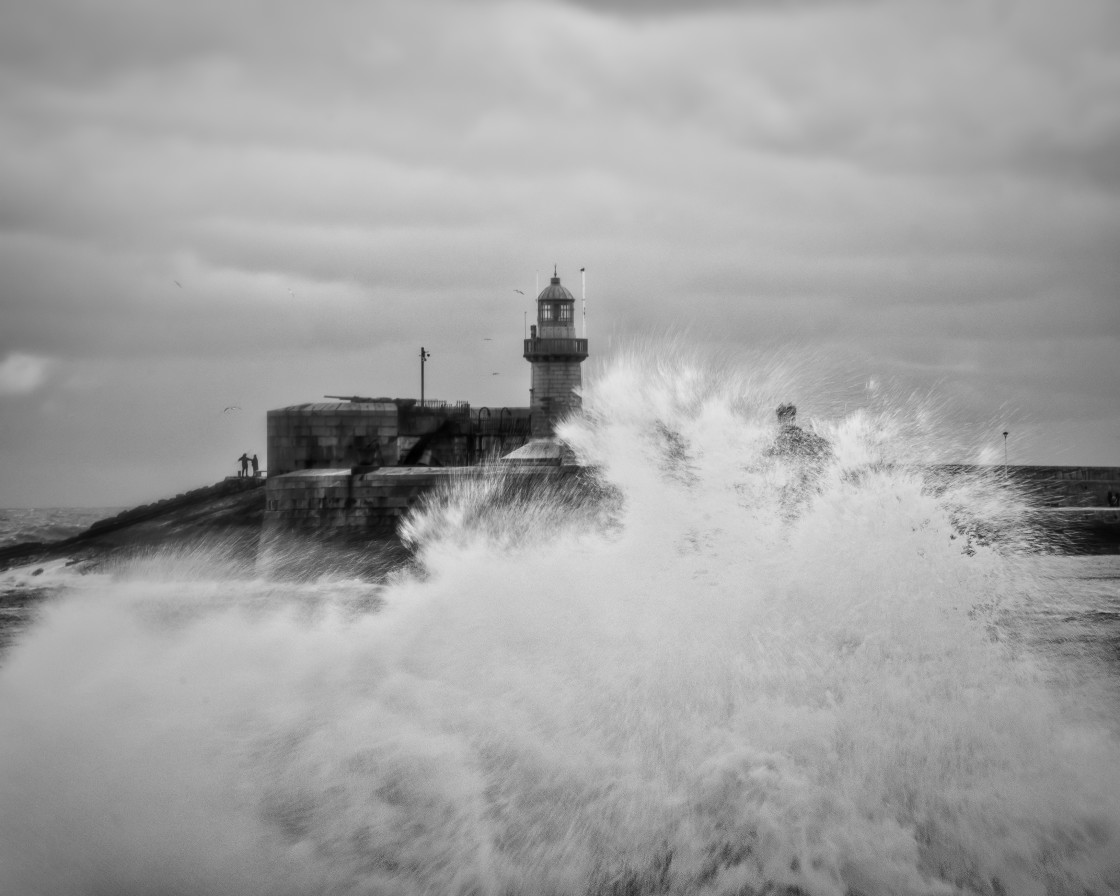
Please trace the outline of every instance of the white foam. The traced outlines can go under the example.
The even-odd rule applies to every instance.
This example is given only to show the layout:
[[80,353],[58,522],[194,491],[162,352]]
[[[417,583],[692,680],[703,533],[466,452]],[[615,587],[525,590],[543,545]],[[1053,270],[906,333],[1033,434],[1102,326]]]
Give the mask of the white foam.
[[818,421],[833,443],[834,461],[813,478],[768,455],[774,388],[684,362],[655,365],[638,358],[606,372],[585,397],[586,414],[562,434],[612,487],[595,508],[572,495],[535,499],[470,482],[431,505],[409,525],[422,568],[374,589],[352,581],[288,584],[156,560],[78,599],[53,603],[0,669],[0,891],[58,893],[750,893],[775,885],[813,894],[1108,893],[1120,886],[1120,747],[1083,699],[1060,684],[1016,635],[1018,614],[1052,584],[1029,564],[959,533],[1016,500],[977,482],[937,499],[903,465],[919,454],[904,407]]

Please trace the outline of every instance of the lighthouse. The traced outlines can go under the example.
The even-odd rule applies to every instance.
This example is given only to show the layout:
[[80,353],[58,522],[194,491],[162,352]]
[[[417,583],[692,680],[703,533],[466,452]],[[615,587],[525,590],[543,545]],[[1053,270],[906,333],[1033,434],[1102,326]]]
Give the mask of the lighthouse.
[[555,424],[570,411],[580,408],[581,364],[588,354],[587,339],[576,338],[575,319],[575,301],[570,291],[564,287],[555,269],[550,283],[537,297],[537,321],[530,331],[530,337],[524,340],[524,357],[532,366],[530,398],[532,438],[547,438],[553,436]]

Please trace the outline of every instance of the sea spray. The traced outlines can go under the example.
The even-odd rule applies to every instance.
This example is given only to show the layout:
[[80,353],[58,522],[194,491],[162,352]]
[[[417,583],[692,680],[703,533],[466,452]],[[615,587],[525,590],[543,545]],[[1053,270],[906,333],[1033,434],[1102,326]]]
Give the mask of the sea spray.
[[517,893],[1106,894],[1120,889],[1120,747],[1085,698],[1063,687],[1020,635],[1016,620],[1049,583],[1033,574],[1012,537],[1017,498],[997,481],[931,482],[919,465],[930,422],[905,407],[873,406],[815,422],[831,445],[828,461],[807,465],[772,453],[776,386],[679,360],[653,365],[637,357],[604,372],[562,434],[586,468],[578,478],[532,491],[490,470],[430,499],[404,527],[414,557],[376,584],[333,575],[287,583],[263,570],[230,572],[157,557],[47,609],[0,665],[0,891],[42,893]]

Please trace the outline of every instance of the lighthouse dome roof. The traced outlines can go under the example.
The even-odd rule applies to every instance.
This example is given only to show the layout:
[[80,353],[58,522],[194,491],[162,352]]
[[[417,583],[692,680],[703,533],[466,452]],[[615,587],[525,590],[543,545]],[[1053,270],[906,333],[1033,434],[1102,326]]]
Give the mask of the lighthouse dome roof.
[[559,276],[553,276],[550,280],[550,284],[541,291],[537,298],[537,302],[544,301],[553,301],[562,300],[575,301],[572,293],[566,288],[562,286]]

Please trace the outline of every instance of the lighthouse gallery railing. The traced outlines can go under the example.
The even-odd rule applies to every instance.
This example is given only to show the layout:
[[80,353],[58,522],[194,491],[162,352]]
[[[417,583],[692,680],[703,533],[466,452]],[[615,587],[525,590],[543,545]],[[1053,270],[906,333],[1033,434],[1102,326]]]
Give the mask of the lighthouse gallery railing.
[[588,340],[579,338],[536,337],[524,340],[524,352],[525,356],[536,355],[581,355],[586,356],[588,352]]

